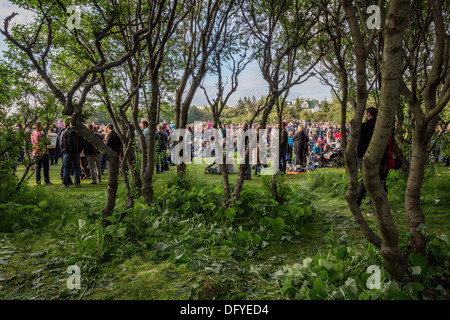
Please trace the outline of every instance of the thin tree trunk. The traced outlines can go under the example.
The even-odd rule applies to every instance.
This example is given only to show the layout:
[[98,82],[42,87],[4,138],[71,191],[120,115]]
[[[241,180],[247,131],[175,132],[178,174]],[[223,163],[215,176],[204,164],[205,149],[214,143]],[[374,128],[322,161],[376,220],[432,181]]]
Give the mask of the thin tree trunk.
[[400,95],[400,86],[402,74],[402,49],[404,33],[408,21],[409,9],[409,0],[392,0],[390,4],[385,26],[384,40],[383,65],[380,106],[374,130],[370,144],[363,158],[363,178],[364,184],[373,202],[376,219],[382,238],[381,252],[387,272],[396,280],[402,280],[407,270],[407,256],[398,246],[399,235],[393,220],[387,195],[380,181],[380,162],[392,133],[396,111]]
[[405,198],[405,208],[407,215],[409,226],[410,238],[408,242],[408,248],[410,252],[425,254],[425,238],[422,232],[417,229],[425,224],[425,218],[420,206],[420,195],[424,178],[424,171],[428,155],[427,152],[428,139],[426,139],[426,132],[419,124],[416,128],[413,138],[413,143],[411,155],[411,162],[407,184]]
[[144,199],[147,205],[149,205],[152,203],[154,191],[153,188],[153,177],[155,166],[155,157],[156,153],[155,144],[156,128],[157,124],[156,122],[159,97],[159,88],[158,73],[151,75],[151,88],[152,92],[151,99],[149,117],[149,128],[147,148],[147,165],[144,172],[142,179],[142,190]]
[[[450,39],[446,31],[443,14],[443,0],[437,0],[429,3],[432,10],[435,36],[435,42],[433,45],[433,57],[430,70],[427,74],[427,81],[423,95],[426,113],[424,114],[420,103],[409,105],[414,115],[415,121],[415,128],[412,143],[410,173],[407,184],[407,188],[405,198],[405,206],[406,214],[408,218],[410,238],[408,242],[409,251],[425,255],[426,251],[425,248],[426,244],[424,235],[418,228],[425,223],[425,218],[420,205],[420,195],[423,183],[426,163],[428,156],[428,146],[438,122],[438,115],[450,101],[450,73],[448,69],[450,62]],[[417,100],[414,96],[412,100]]]
[[[356,201],[359,183],[358,178],[358,169],[356,160],[356,149],[357,141],[360,130],[364,112],[366,108],[368,96],[367,83],[367,73],[366,69],[367,59],[367,53],[372,43],[371,41],[366,47],[364,39],[359,29],[358,19],[353,6],[353,1],[349,0],[341,0],[342,5],[350,28],[352,37],[355,47],[354,51],[355,57],[356,82],[357,98],[354,110],[354,115],[350,122],[351,130],[344,153],[344,158],[346,170],[348,178],[348,189],[345,195],[349,208],[354,218],[365,238],[377,248],[381,248],[382,241],[380,237],[374,233],[362,215],[361,211]],[[345,130],[345,127],[340,129]]]
[[103,224],[107,225],[111,223],[106,219],[112,215],[115,205],[117,195],[118,183],[118,156],[113,150],[108,147],[90,130],[84,126],[79,118],[76,114],[72,119],[72,124],[77,133],[79,134],[95,147],[102,155],[106,159],[108,166],[107,198],[106,203],[102,211]]
[[341,102],[341,119],[340,124],[341,142],[342,150],[345,150],[347,145],[347,140],[346,123],[347,119],[346,115],[347,115],[348,93],[348,76],[346,70],[342,70],[342,74],[343,78],[341,82],[342,97]]

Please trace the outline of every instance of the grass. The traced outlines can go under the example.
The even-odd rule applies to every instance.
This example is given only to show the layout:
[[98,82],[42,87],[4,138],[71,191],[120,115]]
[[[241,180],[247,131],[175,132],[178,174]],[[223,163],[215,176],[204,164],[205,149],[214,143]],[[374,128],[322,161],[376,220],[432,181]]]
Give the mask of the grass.
[[[283,299],[283,293],[260,274],[267,275],[283,265],[296,263],[330,246],[367,245],[356,225],[343,196],[346,186],[344,169],[321,168],[313,172],[285,176],[286,184],[301,193],[308,194],[317,213],[305,236],[297,243],[275,242],[244,259],[225,258],[221,255],[206,257],[200,269],[195,269],[184,263],[174,263],[169,260],[155,260],[150,251],[143,249],[131,255],[125,254],[124,258],[90,262],[85,259],[81,264],[84,278],[82,290],[68,290],[65,285],[68,275],[65,271],[68,265],[80,262],[73,257],[77,247],[75,239],[80,236],[78,219],[86,220],[93,225],[99,221],[101,209],[106,198],[107,174],[103,175],[101,184],[90,185],[90,180],[81,180],[81,188],[72,187],[60,189],[59,166],[50,166],[50,175],[53,185],[34,187],[34,176],[27,183],[32,188],[48,190],[50,205],[47,214],[53,217],[50,222],[31,234],[0,234],[0,299],[28,299],[149,300],[210,299]],[[430,233],[450,234],[448,203],[448,168],[438,168],[437,179],[430,179],[425,182],[423,204]],[[407,222],[403,206],[404,182],[395,171],[389,179],[389,197],[394,219],[401,233],[406,233]],[[205,165],[188,165],[189,176],[194,184],[211,186],[222,185],[222,177],[218,175],[204,175],[203,170]],[[170,171],[155,176],[155,186],[167,186],[176,173],[176,167],[171,167]],[[251,181],[245,181],[245,185],[262,186],[261,179],[253,177]],[[371,205],[362,205],[363,214],[371,212]],[[369,224],[376,230],[375,218],[367,217]],[[120,180],[119,194],[124,195],[123,181]],[[257,274],[248,271],[258,267],[262,271]],[[230,184],[235,182],[237,173],[230,176]],[[198,272],[205,267],[216,271]]]

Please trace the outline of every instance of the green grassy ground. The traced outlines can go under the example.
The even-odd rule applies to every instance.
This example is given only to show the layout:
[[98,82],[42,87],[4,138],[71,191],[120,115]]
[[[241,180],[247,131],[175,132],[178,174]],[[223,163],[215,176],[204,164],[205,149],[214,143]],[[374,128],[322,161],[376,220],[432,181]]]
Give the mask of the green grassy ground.
[[[346,177],[343,169],[321,168],[311,172],[294,175],[286,175],[286,183],[294,189],[308,194],[315,209],[320,213],[314,221],[306,236],[298,243],[273,243],[245,259],[237,260],[230,257],[208,263],[219,271],[210,273],[198,272],[187,265],[155,260],[150,251],[144,250],[137,254],[128,255],[124,246],[124,258],[117,260],[83,262],[89,276],[85,279],[81,290],[66,290],[66,266],[75,263],[70,257],[82,245],[76,241],[81,231],[76,229],[78,218],[94,223],[99,220],[101,208],[105,201],[107,173],[104,174],[100,184],[90,186],[90,180],[82,180],[80,188],[70,187],[62,190],[59,174],[60,165],[50,166],[50,177],[54,185],[34,186],[34,176],[28,182],[29,187],[46,189],[49,195],[48,202],[59,204],[58,208],[46,208],[49,212],[48,223],[31,233],[5,234],[0,237],[0,298],[5,299],[159,299],[279,299],[284,297],[283,292],[267,279],[247,271],[255,265],[268,272],[281,266],[298,262],[327,248],[331,240],[334,245],[368,245],[356,225],[344,199]],[[448,203],[449,168],[438,168],[435,178],[425,182],[423,204],[430,233],[450,234]],[[389,195],[394,219],[402,237],[406,234],[407,222],[403,207],[404,191],[404,182],[395,171],[389,180]],[[213,186],[222,184],[222,177],[218,175],[204,175],[203,170],[205,165],[192,165],[188,167],[189,177],[195,184]],[[174,166],[169,171],[155,176],[155,186],[166,186],[176,174]],[[253,177],[251,181],[245,181],[245,185],[262,186],[261,179]],[[376,230],[375,217],[366,217],[370,225]],[[371,213],[371,205],[362,205],[363,213]],[[237,174],[230,175],[230,182],[234,184]],[[123,180],[119,192],[123,194]]]

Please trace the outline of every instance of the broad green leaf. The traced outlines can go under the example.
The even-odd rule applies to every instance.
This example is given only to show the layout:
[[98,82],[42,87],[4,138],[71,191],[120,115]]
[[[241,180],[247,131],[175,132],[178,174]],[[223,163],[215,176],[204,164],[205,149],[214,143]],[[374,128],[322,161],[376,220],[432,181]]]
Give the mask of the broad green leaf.
[[45,208],[49,205],[48,204],[46,200],[42,201],[37,205],[41,208]]

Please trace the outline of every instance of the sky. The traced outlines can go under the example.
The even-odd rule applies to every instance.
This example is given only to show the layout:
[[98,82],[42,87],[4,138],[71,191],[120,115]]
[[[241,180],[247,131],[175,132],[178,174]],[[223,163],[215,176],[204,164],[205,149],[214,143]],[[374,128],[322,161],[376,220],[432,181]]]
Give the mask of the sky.
[[[248,65],[239,77],[239,85],[236,92],[229,98],[228,105],[235,105],[241,97],[254,97],[258,99],[268,94],[268,84],[263,78],[259,69],[258,63],[255,61]],[[320,101],[324,99],[331,101],[331,91],[329,86],[321,84],[316,78],[311,78],[303,84],[291,88],[290,93],[287,99],[289,101],[298,98],[309,98],[316,99]],[[17,23],[22,24],[33,19],[33,14],[29,11],[21,9],[12,4],[7,0],[0,0],[0,25],[3,30],[3,20],[14,11],[20,14],[13,19],[13,24]],[[200,106],[207,105],[207,101],[205,97],[202,89],[198,89],[196,94],[193,100],[192,105]],[[215,90],[215,86],[211,78],[206,78],[204,85],[209,95],[213,97]],[[4,50],[7,49],[4,36],[0,34],[0,59]]]

